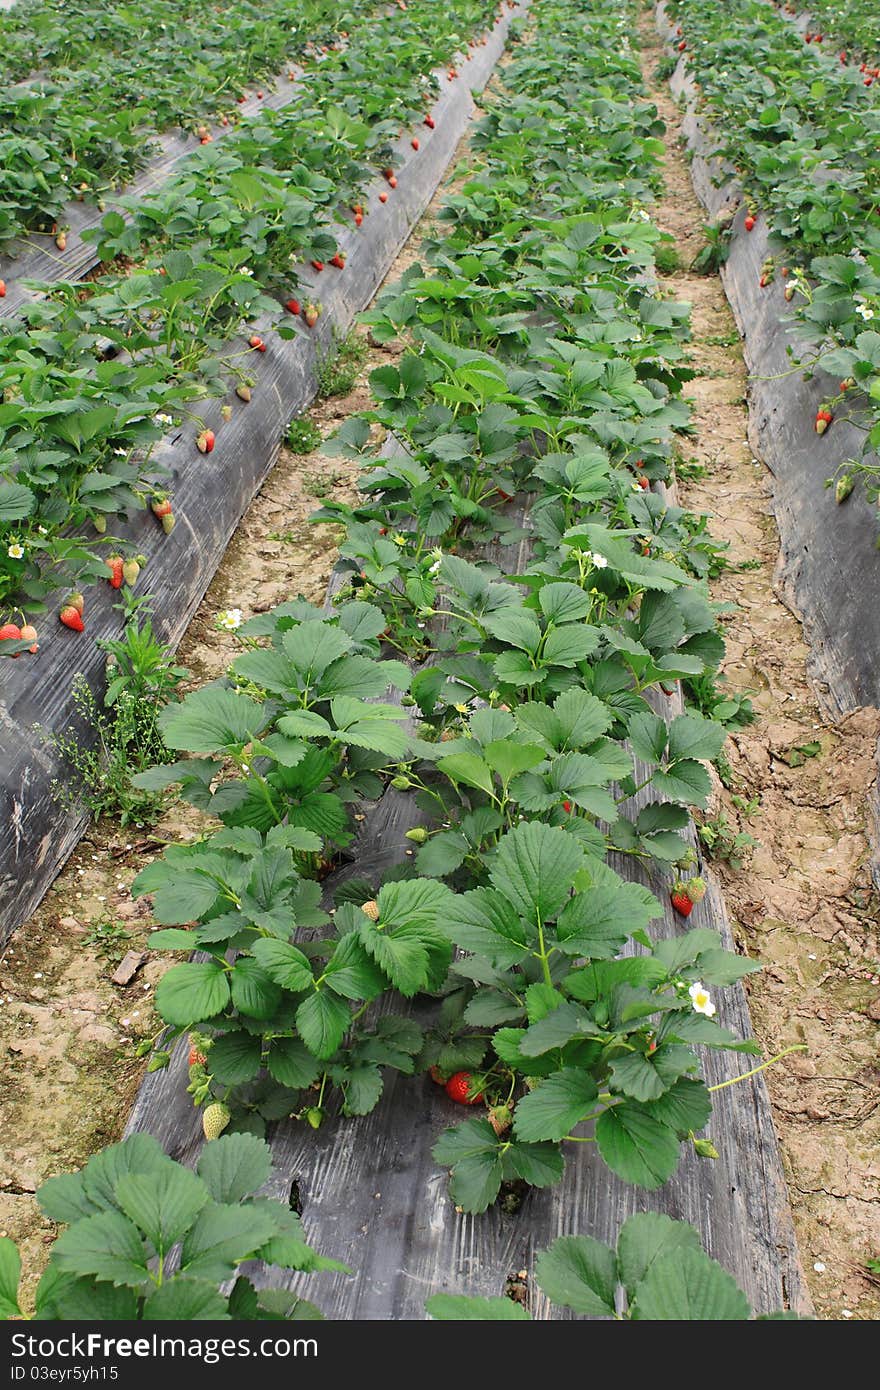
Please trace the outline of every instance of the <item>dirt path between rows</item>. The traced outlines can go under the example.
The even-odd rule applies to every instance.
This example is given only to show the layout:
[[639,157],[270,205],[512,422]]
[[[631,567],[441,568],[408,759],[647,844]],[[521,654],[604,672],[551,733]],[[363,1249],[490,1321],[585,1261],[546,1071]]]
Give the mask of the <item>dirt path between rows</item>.
[[[807,1043],[809,1052],[788,1059],[767,1073],[803,1261],[818,1314],[830,1318],[880,1318],[880,1280],[865,1269],[864,1260],[880,1256],[880,985],[876,894],[872,892],[867,831],[867,794],[876,777],[875,747],[880,727],[878,710],[859,710],[834,725],[824,719],[806,673],[807,650],[799,622],[777,595],[774,579],[780,541],[770,509],[770,477],[747,444],[746,374],[734,321],[718,276],[698,276],[687,270],[702,245],[704,213],[695,195],[679,134],[680,114],[665,84],[652,76],[662,54],[650,14],[643,15],[640,28],[644,76],[667,127],[664,195],[656,212],[660,227],[674,236],[682,268],[665,278],[671,296],[692,304],[691,366],[699,373],[687,389],[698,436],[685,442],[677,492],[688,511],[710,513],[712,537],[728,543],[727,566],[712,584],[714,601],[737,605],[725,620],[727,689],[751,693],[757,721],[730,736],[726,752],[730,768],[705,817],[710,833],[720,817],[758,842],[739,869],[723,858],[714,858],[740,947],[765,965],[748,983],[754,1028],[768,1056],[794,1043]],[[797,750],[818,743],[820,752],[808,757]]]
[[[154,826],[121,828],[106,819],[89,830],[31,920],[21,926],[0,956],[0,1233],[16,1240],[22,1249],[25,1289],[31,1290],[46,1261],[57,1227],[42,1217],[33,1194],[46,1177],[80,1167],[95,1150],[119,1139],[146,1065],[133,1052],[139,1040],[155,1034],[160,1023],[152,1005],[155,984],[174,959],[149,958],[127,986],[113,985],[111,978],[125,952],[142,950],[153,924],[147,904],[130,898],[130,882],[165,842],[196,838],[209,823],[189,806],[172,804]],[[175,659],[191,672],[190,687],[221,676],[240,649],[232,636],[216,627],[217,614],[237,607],[246,618],[297,596],[321,604],[337,553],[338,528],[307,520],[325,498],[351,502],[360,465],[313,451],[302,455],[284,447],[277,465],[241,521],[221,565],[185,635]],[[319,399],[305,416],[326,439],[347,417],[372,405],[368,377],[378,365],[396,360],[402,344],[371,345],[363,330],[358,330],[366,354],[353,388],[345,395]],[[418,255],[422,239],[436,233],[435,214],[458,180],[456,170],[469,148],[463,140],[431,204],[387,275],[385,284],[397,280]],[[139,588],[149,590],[148,572]]]

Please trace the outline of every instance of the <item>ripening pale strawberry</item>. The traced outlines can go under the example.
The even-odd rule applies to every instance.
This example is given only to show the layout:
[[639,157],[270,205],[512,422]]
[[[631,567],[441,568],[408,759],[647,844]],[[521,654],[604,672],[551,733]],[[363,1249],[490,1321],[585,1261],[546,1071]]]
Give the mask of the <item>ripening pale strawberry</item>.
[[191,1045],[189,1049],[188,1058],[188,1066],[204,1066],[207,1059],[205,1054],[198,1049],[195,1045]]
[[66,600],[66,604],[73,607],[81,614],[84,612],[84,598],[82,594],[78,592],[72,592]]
[[751,232],[756,224],[756,218],[750,214],[745,218],[744,225],[746,232]]
[[198,436],[196,442],[199,451],[206,454],[212,452],[215,446],[215,433],[210,429],[204,429]]
[[817,413],[815,423],[815,429],[817,434],[822,435],[826,432],[830,424],[833,420],[833,414],[829,411],[825,409],[820,409]]
[[140,559],[136,558],[129,558],[124,562],[122,567],[124,582],[133,588],[136,583],[142,568]]
[[30,624],[26,624],[22,626],[20,634],[22,640],[28,640],[33,643],[28,649],[31,654],[36,654],[38,650],[38,633],[34,626]]
[[312,303],[308,303],[302,315],[305,322],[309,328],[313,328],[317,322],[320,312],[317,306]]
[[796,292],[796,287],[793,283],[789,283],[785,288],[784,293],[784,297],[787,302],[790,302],[793,298]]
[[377,901],[372,898],[361,905],[361,910],[371,921],[375,922],[379,920],[380,912]]
[[71,604],[67,604],[61,608],[59,615],[61,623],[70,629],[79,632],[84,631],[84,625],[81,613],[76,607]]
[[202,1117],[203,1132],[207,1140],[213,1140],[219,1137],[227,1127],[231,1119],[231,1113],[226,1105],[217,1101],[204,1109]]
[[172,503],[170,498],[166,496],[154,499],[151,505],[151,509],[154,515],[160,519],[164,516],[172,513]]
[[67,242],[67,237],[66,232],[62,231],[55,236],[55,243],[58,250],[63,252],[66,248]]
[[233,410],[231,405],[227,403],[222,405],[220,410],[221,418],[224,422],[229,422],[232,418]]
[[292,297],[285,302],[285,307],[289,313],[295,316],[299,315],[301,307],[300,303],[297,299]]
[[236,387],[236,394],[239,399],[246,403],[250,402],[252,398],[251,388],[246,384],[241,384]]
[[110,571],[110,575],[109,584],[115,589],[121,588],[123,581],[123,567],[124,561],[121,555],[116,554],[109,557],[106,561],[107,566]]
[[92,518],[95,531],[99,534],[105,534],[107,529],[107,521],[105,516],[99,514]]

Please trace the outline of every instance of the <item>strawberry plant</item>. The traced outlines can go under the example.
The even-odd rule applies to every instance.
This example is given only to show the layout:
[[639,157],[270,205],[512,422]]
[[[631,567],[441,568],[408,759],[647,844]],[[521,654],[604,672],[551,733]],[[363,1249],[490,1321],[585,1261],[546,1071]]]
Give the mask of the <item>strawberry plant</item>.
[[[307,1242],[299,1216],[285,1203],[256,1194],[270,1177],[271,1155],[263,1140],[238,1132],[218,1139],[202,1151],[195,1172],[168,1157],[152,1137],[138,1133],[94,1155],[79,1172],[51,1178],[40,1187],[37,1200],[45,1217],[66,1227],[53,1243],[48,1266],[37,1287],[35,1319],[56,1321],[277,1320],[320,1318],[319,1310],[288,1289],[257,1289],[240,1267],[257,1258],[282,1269],[311,1273],[346,1268],[314,1252]],[[0,1318],[23,1318],[18,1296],[20,1258],[12,1240],[0,1236]]]
[[[689,428],[682,396],[685,312],[664,298],[651,268],[658,235],[639,205],[655,186],[658,123],[652,106],[628,100],[639,73],[617,42],[624,17],[573,13],[541,0],[538,34],[505,69],[505,89],[479,127],[481,176],[452,201],[451,229],[369,315],[376,335],[408,334],[413,348],[371,377],[375,408],[345,426],[329,448],[365,464],[358,503],[319,512],[345,525],[340,549],[349,578],[331,618],[293,602],[240,627],[244,650],[224,680],[188,696],[161,718],[165,741],[193,756],[137,779],[143,787],[180,783],[182,794],[224,825],[195,844],[173,847],[139,876],[134,892],[153,894],[157,947],[203,953],[167,972],[156,1003],[168,1026],[150,1065],[166,1065],[174,1039],[194,1028],[198,1044],[189,1090],[214,1115],[256,1127],[283,1114],[322,1124],[335,1089],[344,1112],[363,1113],[380,1099],[382,1066],[431,1070],[452,1100],[484,1109],[439,1138],[434,1156],[452,1170],[452,1196],[465,1210],[484,1211],[509,1177],[544,1186],[562,1175],[565,1146],[591,1141],[623,1180],[656,1187],[673,1173],[684,1141],[709,1154],[709,1141],[695,1138],[712,1111],[695,1046],[756,1050],[716,1024],[712,992],[753,970],[705,926],[671,941],[653,941],[646,929],[662,913],[656,897],[605,862],[610,851],[673,866],[693,860],[681,834],[710,790],[704,763],[721,755],[724,725],[689,713],[667,723],[651,705],[680,678],[709,679],[724,655],[716,617],[700,579],[699,520],[647,501],[639,480],[665,476],[675,434]],[[316,883],[351,836],[346,809],[390,786],[412,796],[414,860],[383,880],[343,887],[327,916]],[[615,100],[598,96],[587,120],[572,102],[569,128],[534,127],[531,114],[592,78],[595,63]],[[439,996],[429,1033],[374,1006],[390,990]],[[511,198],[526,176],[538,191],[531,232],[512,237]],[[603,203],[598,215],[577,202],[596,150],[604,152],[591,194]],[[517,573],[482,558],[487,538],[505,559],[532,542]],[[645,173],[622,192],[614,182],[639,146]],[[382,657],[382,644],[422,659],[418,670]],[[394,447],[374,448],[372,424],[394,434]],[[618,150],[608,150],[609,121],[622,131]],[[389,684],[401,692],[401,705],[384,704]],[[631,799],[651,787],[652,800],[635,810]],[[558,140],[571,155],[560,170]]]
[[[535,1282],[551,1303],[583,1317],[628,1320],[720,1321],[749,1319],[754,1315],[748,1301],[730,1274],[704,1252],[698,1232],[689,1224],[658,1213],[641,1213],[627,1219],[620,1228],[615,1249],[589,1236],[563,1236],[536,1257]],[[434,1293],[426,1302],[427,1312],[436,1320],[529,1320],[529,1312],[511,1297],[472,1297]],[[796,1314],[780,1312],[759,1315],[758,1320],[795,1319]]]

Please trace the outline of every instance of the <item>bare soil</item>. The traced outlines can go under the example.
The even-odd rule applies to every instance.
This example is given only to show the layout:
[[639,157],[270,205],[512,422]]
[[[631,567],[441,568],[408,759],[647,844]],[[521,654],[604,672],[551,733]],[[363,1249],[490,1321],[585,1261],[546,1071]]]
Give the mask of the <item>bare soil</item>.
[[[768,1057],[792,1044],[805,1043],[809,1051],[786,1059],[766,1073],[784,1160],[802,1258],[817,1311],[822,1318],[880,1317],[880,1281],[865,1269],[864,1260],[880,1256],[880,958],[876,893],[872,890],[867,798],[876,780],[880,711],[863,708],[834,723],[824,716],[806,670],[808,651],[800,625],[774,585],[780,543],[771,510],[771,476],[747,444],[747,379],[736,329],[718,276],[703,277],[682,269],[665,279],[671,295],[692,305],[691,366],[699,373],[688,389],[698,436],[687,444],[687,461],[702,467],[680,471],[678,497],[690,511],[710,514],[712,537],[728,543],[727,566],[712,586],[714,600],[737,605],[725,622],[727,689],[750,693],[758,719],[728,740],[729,786],[718,783],[706,821],[723,817],[759,841],[740,868],[719,857],[714,862],[740,946],[765,967],[748,982],[753,1025]],[[643,17],[641,35],[645,78],[666,125],[665,191],[658,210],[659,225],[674,236],[682,268],[689,266],[703,244],[704,213],[694,193],[680,138],[680,113],[667,89],[651,76],[661,54],[650,14]],[[819,755],[799,759],[797,748],[820,743]],[[757,796],[758,805],[750,814],[741,809]]]

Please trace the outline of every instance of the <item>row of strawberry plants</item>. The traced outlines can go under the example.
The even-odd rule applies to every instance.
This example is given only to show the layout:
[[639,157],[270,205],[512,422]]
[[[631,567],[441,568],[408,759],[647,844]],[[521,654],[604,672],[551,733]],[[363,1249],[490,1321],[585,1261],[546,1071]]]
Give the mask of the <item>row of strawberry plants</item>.
[[880,234],[875,223],[880,203],[880,159],[876,140],[880,114],[873,73],[843,52],[829,52],[826,45],[804,44],[791,25],[764,0],[734,0],[729,4],[700,4],[693,0],[670,0],[665,9],[679,28],[678,48],[699,85],[699,104],[709,115],[719,154],[733,165],[742,183],[747,203],[746,232],[767,218],[771,253],[761,270],[761,288],[768,289],[781,277],[793,327],[806,328],[808,337],[792,338],[793,361],[807,373],[819,366],[840,380],[816,413],[816,432],[823,435],[836,419],[845,419],[865,433],[861,459],[847,459],[829,482],[838,503],[846,500],[860,476],[872,503],[880,492],[880,466],[875,455],[880,442],[880,337],[870,325],[880,311]]
[[[484,1211],[510,1177],[545,1187],[562,1177],[565,1143],[595,1142],[606,1164],[625,1181],[655,1188],[675,1171],[683,1140],[711,1157],[711,1141],[697,1137],[712,1109],[695,1046],[757,1050],[719,1026],[708,987],[731,984],[753,969],[704,928],[658,942],[646,930],[663,912],[654,894],[611,868],[610,853],[670,871],[694,860],[682,833],[710,790],[704,761],[718,756],[726,735],[720,723],[686,713],[667,723],[652,706],[682,678],[714,672],[724,647],[693,553],[703,524],[650,492],[648,479],[666,476],[675,434],[690,428],[681,393],[688,312],[665,297],[652,271],[659,234],[644,206],[658,186],[662,128],[628,48],[633,6],[538,0],[535,33],[504,70],[503,90],[474,131],[471,176],[443,209],[449,228],[368,316],[377,337],[408,336],[404,357],[371,375],[375,409],[342,427],[336,447],[364,462],[360,505],[318,513],[343,520],[350,579],[331,614],[295,600],[239,626],[242,651],[226,676],[167,708],[161,722],[168,747],[189,756],[136,779],[154,790],[178,784],[182,797],[222,823],[195,843],[172,846],[135,879],[134,895],[152,894],[156,949],[205,953],[166,971],[155,998],[166,1024],[149,1066],[166,1067],[175,1039],[190,1034],[190,1087],[209,1139],[228,1126],[261,1133],[266,1123],[291,1115],[317,1129],[337,1103],[348,1116],[368,1113],[383,1093],[382,1067],[431,1073],[455,1100],[487,1109],[439,1137],[434,1156],[452,1169],[451,1196],[464,1211]],[[348,880],[325,912],[320,880],[354,842],[355,815],[388,788],[411,798],[415,854],[381,882]],[[531,560],[519,575],[480,560],[480,543],[530,539]],[[393,1007],[393,996],[438,995],[437,1022],[426,1031]],[[672,892],[686,914],[704,887],[693,877]],[[508,508],[514,494],[528,509],[521,526]],[[396,451],[378,450],[376,434],[394,434]],[[573,1132],[594,1119],[593,1136]]]
[[[0,608],[36,615],[55,588],[108,577],[103,555],[126,556],[133,548],[107,530],[109,523],[151,503],[167,527],[173,514],[151,456],[157,440],[190,420],[203,453],[214,449],[214,432],[201,430],[195,401],[236,388],[242,401],[250,399],[249,361],[267,342],[243,327],[259,315],[278,327],[279,338],[292,338],[291,315],[302,311],[305,325],[315,324],[321,306],[296,298],[301,264],[344,266],[334,232],[334,222],[387,162],[390,146],[406,121],[427,119],[420,138],[428,140],[433,121],[423,113],[436,90],[435,65],[451,62],[465,35],[478,35],[495,11],[489,0],[457,0],[438,15],[437,0],[416,0],[407,8],[351,31],[345,51],[327,56],[313,82],[303,86],[288,109],[262,112],[231,133],[224,145],[202,149],[161,193],[143,201],[130,224],[118,213],[108,214],[99,236],[99,251],[108,258],[124,252],[133,265],[109,271],[88,283],[56,282],[0,329]],[[12,623],[0,630],[4,655],[23,650]],[[105,538],[90,543],[82,538],[88,524]],[[389,167],[389,193],[396,181]]]
[[804,3],[794,4],[787,0],[770,0],[773,4],[785,14],[792,17],[806,16],[805,38],[807,42],[828,45],[837,49],[850,50],[860,58],[880,60],[880,18],[873,0],[847,0],[844,6],[840,0],[804,0]]
[[[64,6],[66,45],[59,50],[51,27],[43,44],[29,31],[27,16],[14,9],[0,17],[3,56],[0,65],[0,179],[0,244],[25,233],[64,229],[65,205],[74,196],[98,200],[131,179],[153,153],[155,133],[177,128],[194,131],[204,119],[233,120],[249,84],[268,80],[293,62],[314,63],[323,48],[340,43],[340,32],[364,19],[376,6],[353,0],[343,14],[324,0],[270,0],[261,6],[238,0],[219,8],[152,0],[140,8],[136,27],[120,13],[104,15],[105,43],[93,41],[101,27],[102,5],[85,4],[70,25]],[[32,63],[50,66],[23,81]]]

